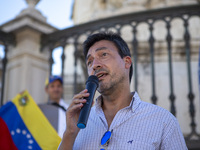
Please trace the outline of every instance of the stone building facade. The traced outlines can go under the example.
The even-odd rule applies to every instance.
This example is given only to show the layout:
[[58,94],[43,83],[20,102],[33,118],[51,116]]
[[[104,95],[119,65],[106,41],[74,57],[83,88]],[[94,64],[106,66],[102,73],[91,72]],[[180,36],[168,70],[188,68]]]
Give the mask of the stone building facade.
[[192,4],[198,4],[200,0],[94,0],[96,1],[90,0],[83,1],[79,0],[74,0],[74,3],[73,16],[72,16],[74,24],[79,24],[108,17],[125,14],[132,12],[144,11],[145,10],[161,8],[176,6]]

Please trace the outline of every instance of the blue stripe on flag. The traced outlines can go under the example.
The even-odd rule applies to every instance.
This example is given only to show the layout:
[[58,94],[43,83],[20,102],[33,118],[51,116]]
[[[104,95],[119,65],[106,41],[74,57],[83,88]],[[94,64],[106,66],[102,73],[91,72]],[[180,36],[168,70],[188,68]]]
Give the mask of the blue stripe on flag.
[[2,118],[6,123],[8,127],[11,134],[13,140],[18,149],[23,150],[27,149],[30,150],[41,150],[40,146],[38,145],[36,141],[27,128],[24,123],[18,112],[16,107],[12,102],[8,102],[8,103],[1,107],[0,111],[0,115]]

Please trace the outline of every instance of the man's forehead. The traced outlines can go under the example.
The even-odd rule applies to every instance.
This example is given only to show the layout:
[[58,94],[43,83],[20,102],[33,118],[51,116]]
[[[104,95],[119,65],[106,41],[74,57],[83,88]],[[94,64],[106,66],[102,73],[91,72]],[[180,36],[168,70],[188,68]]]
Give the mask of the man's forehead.
[[94,51],[91,51],[89,48],[88,53],[86,59],[87,61],[91,55],[91,53],[96,52],[103,50],[107,50],[108,48],[104,46],[94,49]]
[[92,51],[95,52],[97,52],[102,50],[109,49],[105,46],[99,46],[101,47],[97,47],[94,49],[89,49],[88,52],[87,56],[90,55]]
[[86,57],[86,61],[89,56],[89,54],[90,56],[92,52],[97,52],[101,50],[108,50],[109,48],[107,47],[113,47],[117,48],[113,42],[108,40],[103,40],[99,41],[93,44],[88,50],[87,56]]

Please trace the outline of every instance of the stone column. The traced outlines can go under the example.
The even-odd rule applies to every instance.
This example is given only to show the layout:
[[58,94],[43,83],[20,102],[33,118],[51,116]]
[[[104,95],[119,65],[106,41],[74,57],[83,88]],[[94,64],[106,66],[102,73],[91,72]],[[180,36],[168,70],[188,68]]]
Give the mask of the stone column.
[[46,19],[39,11],[35,9],[35,5],[40,1],[38,0],[26,0],[28,7],[21,12],[16,18],[6,23],[0,27],[4,32],[11,32],[15,34],[16,40],[16,45],[13,47],[9,46],[8,53],[8,62],[6,71],[6,75],[4,95],[4,104],[8,100],[12,99],[16,94],[25,90],[28,90],[31,95],[36,102],[37,103],[41,103],[47,101],[47,96],[44,90],[45,85],[45,80],[49,73],[49,62],[48,64],[49,52],[47,51],[40,51],[40,44],[41,36],[43,33],[47,34],[56,31],[57,29],[46,23]]

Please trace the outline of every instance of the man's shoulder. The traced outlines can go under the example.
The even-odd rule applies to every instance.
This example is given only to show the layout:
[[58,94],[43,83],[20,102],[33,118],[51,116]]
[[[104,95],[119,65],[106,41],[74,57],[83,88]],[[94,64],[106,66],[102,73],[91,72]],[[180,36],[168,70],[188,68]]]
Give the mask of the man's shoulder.
[[56,107],[53,105],[52,105],[45,103],[41,103],[43,104],[38,104],[38,106],[43,112],[50,111],[54,111],[52,110],[58,111],[58,107]]
[[158,117],[164,119],[166,121],[172,120],[176,122],[177,120],[176,118],[171,112],[164,108],[160,106],[147,102],[141,101],[140,106],[141,111],[145,112],[146,114],[150,114],[152,116]]
[[157,111],[169,114],[171,113],[166,109],[160,106],[149,102],[141,101],[141,106],[150,111]]
[[[152,103],[148,102],[145,101],[140,99],[139,95],[137,93],[136,91],[134,96],[135,98],[136,104],[138,104],[138,111],[144,111],[148,113],[152,112],[157,113],[155,112],[164,114],[168,115],[173,116],[168,110],[162,107]],[[134,106],[134,101],[133,104]]]
[[51,124],[56,130],[57,132],[58,128],[58,107],[56,107],[56,106],[45,103],[41,104],[38,104],[39,107],[43,113],[44,114]]

